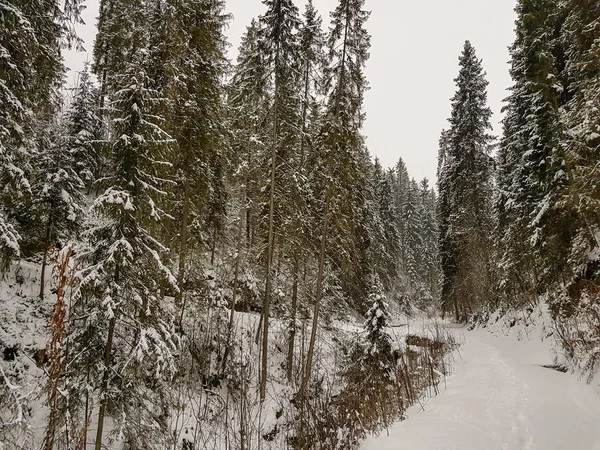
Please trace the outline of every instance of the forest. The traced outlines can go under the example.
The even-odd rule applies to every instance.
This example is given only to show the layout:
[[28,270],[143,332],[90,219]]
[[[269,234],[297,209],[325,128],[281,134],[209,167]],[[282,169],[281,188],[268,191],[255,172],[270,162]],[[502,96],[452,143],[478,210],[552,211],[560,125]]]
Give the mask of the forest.
[[[363,134],[370,42],[368,1],[340,0],[333,11],[318,11],[311,0],[302,12],[291,0],[263,0],[262,12],[246,26],[236,62],[227,60],[229,14],[225,0],[101,0],[92,60],[79,75],[75,90],[64,90],[68,71],[63,55],[66,49],[84,49],[76,32],[86,0],[0,0],[0,378],[0,449],[345,449],[357,448],[366,437],[405,417],[405,410],[428,393],[437,392],[451,369],[451,354],[460,345],[443,324],[455,322],[477,328],[501,317],[526,317],[539,307],[546,308],[553,324],[552,335],[570,367],[592,380],[600,360],[600,2],[593,0],[518,0],[510,69],[513,84],[505,100],[502,135],[493,136],[484,64],[468,40],[460,50],[448,127],[440,133],[438,180],[414,180],[402,159],[389,169],[372,157]],[[400,335],[394,331],[422,318],[429,326]],[[321,13],[331,16],[326,30]]]

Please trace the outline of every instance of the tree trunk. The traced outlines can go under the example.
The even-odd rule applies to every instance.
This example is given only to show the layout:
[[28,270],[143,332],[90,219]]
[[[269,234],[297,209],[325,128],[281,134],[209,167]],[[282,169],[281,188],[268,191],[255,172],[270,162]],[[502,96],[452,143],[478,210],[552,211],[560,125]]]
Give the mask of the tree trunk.
[[326,254],[327,239],[329,220],[329,195],[326,191],[323,232],[322,232],[317,281],[314,309],[311,334],[307,356],[306,366],[304,372],[301,387],[299,393],[300,400],[304,398],[305,393],[312,371],[312,364],[316,339],[320,304],[323,293],[324,269]]
[[95,450],[102,450],[102,437],[105,414],[108,401],[107,396],[107,392],[110,373],[110,361],[112,350],[113,336],[116,322],[116,318],[114,316],[109,320],[109,325],[107,341],[105,348],[104,359],[104,372],[102,382],[100,406],[98,417],[98,424],[95,443]]
[[[251,245],[251,205],[249,183],[248,174],[246,171],[245,182],[245,187],[246,207],[245,211],[246,215],[245,219],[246,233],[246,247],[249,252]],[[249,147],[247,150],[247,168],[251,167],[251,155]],[[256,128],[255,131],[256,134]]]
[[[69,274],[69,263],[73,250],[69,250],[63,259],[58,262],[59,266],[59,274],[57,282],[56,302],[53,309],[50,323],[51,337],[50,344],[47,351],[47,355],[50,362],[50,367],[48,373],[49,390],[48,397],[49,415],[43,445],[44,450],[53,450],[54,446],[57,426],[62,409],[65,400],[64,395],[61,391],[59,385],[65,372],[66,366],[63,360],[63,346],[66,335],[66,329],[65,324],[67,308],[65,302],[65,288],[72,284],[72,279]],[[68,420],[65,424],[68,440]]]
[[52,224],[52,213],[50,211],[46,226],[46,231],[44,243],[44,251],[41,269],[40,282],[40,288],[39,297],[42,301],[44,299],[45,289],[45,274],[47,263],[47,258],[49,250],[50,243],[50,239]]
[[[265,292],[262,315],[262,337],[261,360],[260,397],[261,403],[266,397],[266,384],[268,364],[268,340],[269,312],[271,297],[273,251],[274,243],[274,199],[275,181],[276,159],[276,138],[272,150],[271,179],[271,183],[269,207],[269,228],[268,235],[267,258]],[[275,116],[277,116],[276,109],[275,110]],[[276,137],[277,131],[274,131]]]
[[179,254],[179,260],[177,282],[179,290],[176,294],[176,301],[181,308],[179,324],[180,329],[182,328],[182,324],[185,308],[185,297],[184,293],[185,289],[185,273],[188,245],[188,227],[190,208],[190,187],[189,180],[186,178],[184,182],[184,196],[183,201],[180,233]]
[[454,295],[453,302],[454,309],[455,315],[455,320],[458,324],[460,321],[459,307],[457,299]]
[[214,266],[216,248],[218,239],[218,227],[216,222],[214,223],[213,232],[213,236],[211,248],[211,266]]
[[273,254],[274,250],[274,232],[275,184],[276,162],[278,145],[279,119],[278,111],[279,101],[279,90],[280,48],[278,43],[275,55],[275,65],[274,69],[275,75],[273,113],[273,129],[271,159],[271,170],[268,230],[267,260],[265,290],[262,315],[262,322],[263,330],[262,334],[261,365],[261,374],[259,390],[260,399],[261,403],[266,399],[266,389],[268,362],[268,340],[269,312],[271,299]]
[[292,311],[290,323],[288,346],[287,361],[286,370],[287,380],[291,383],[293,376],[293,362],[295,342],[298,299],[299,263],[296,256],[293,275],[292,298]]
[[243,220],[244,210],[241,208],[239,217],[237,251],[234,273],[234,281],[231,306],[228,329],[227,341],[223,357],[221,373],[225,373],[226,365],[230,349],[232,339],[234,324],[234,319],[237,295],[239,274],[239,270],[242,246],[243,224]]

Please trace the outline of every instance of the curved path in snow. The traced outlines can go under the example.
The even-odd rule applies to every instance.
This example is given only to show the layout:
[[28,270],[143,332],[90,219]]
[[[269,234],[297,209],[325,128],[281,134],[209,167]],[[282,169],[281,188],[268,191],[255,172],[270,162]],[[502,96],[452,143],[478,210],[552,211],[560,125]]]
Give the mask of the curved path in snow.
[[511,337],[491,335],[487,330],[465,331],[456,328],[457,339],[464,333],[464,341],[456,357],[455,373],[447,379],[447,389],[428,401],[423,411],[419,405],[408,410],[408,419],[395,424],[378,436],[367,440],[360,450],[600,450],[600,396],[598,389],[586,384],[575,376],[542,367],[552,362],[546,345],[536,337],[519,341]]

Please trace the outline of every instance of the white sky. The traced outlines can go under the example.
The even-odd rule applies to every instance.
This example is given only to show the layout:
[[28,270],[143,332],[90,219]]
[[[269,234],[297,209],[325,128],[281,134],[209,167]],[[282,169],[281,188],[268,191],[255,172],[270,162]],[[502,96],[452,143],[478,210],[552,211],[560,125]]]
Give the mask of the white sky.
[[[367,64],[366,75],[371,87],[365,98],[366,121],[364,130],[371,153],[379,158],[384,166],[392,166],[401,156],[406,163],[410,174],[418,179],[426,177],[434,181],[437,164],[438,139],[450,113],[450,101],[455,89],[453,80],[458,72],[458,57],[467,38],[473,43],[488,75],[489,87],[489,103],[494,112],[494,133],[499,135],[501,131],[499,124],[502,101],[511,82],[508,70],[508,47],[513,41],[516,0],[366,0],[366,9],[373,11],[366,27],[372,36],[371,58]],[[240,38],[252,18],[262,14],[265,8],[260,0],[227,0],[227,8],[234,16],[227,33],[231,45],[230,58],[235,59]],[[84,15],[86,26],[80,28],[80,34],[85,40],[86,53],[67,53],[66,59],[74,74],[91,55],[99,0],[87,0],[88,7]],[[313,0],[327,25],[330,11],[334,9],[339,0]],[[306,0],[295,0],[302,13]]]

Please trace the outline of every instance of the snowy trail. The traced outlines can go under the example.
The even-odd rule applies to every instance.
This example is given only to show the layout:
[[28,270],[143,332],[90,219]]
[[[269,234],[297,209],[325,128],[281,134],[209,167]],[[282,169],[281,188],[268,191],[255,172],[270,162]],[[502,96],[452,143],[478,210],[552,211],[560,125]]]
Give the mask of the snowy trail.
[[[600,450],[600,396],[596,390],[573,376],[542,367],[551,363],[547,345],[533,337],[529,340],[518,341],[511,337],[495,336],[484,330],[464,331],[465,342],[460,349],[455,372],[447,381],[447,389],[424,405],[424,412],[419,405],[408,410],[408,420],[390,426],[389,435],[384,431],[378,436],[367,440],[360,450],[497,450]],[[457,335],[463,332],[456,329]]]

